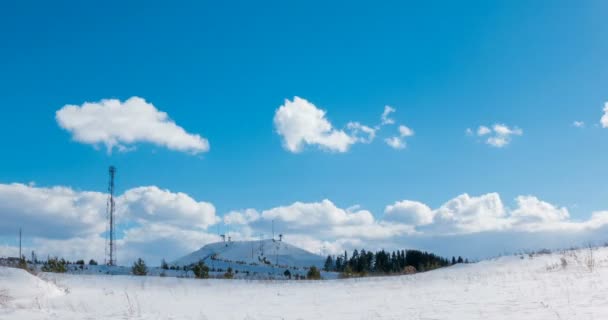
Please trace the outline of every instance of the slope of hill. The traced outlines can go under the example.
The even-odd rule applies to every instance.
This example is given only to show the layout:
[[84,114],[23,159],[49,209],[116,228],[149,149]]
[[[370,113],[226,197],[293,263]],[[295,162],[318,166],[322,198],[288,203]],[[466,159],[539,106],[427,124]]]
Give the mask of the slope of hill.
[[236,263],[244,265],[260,265],[288,267],[310,267],[311,265],[322,266],[324,258],[282,241],[267,239],[268,240],[248,241],[241,241],[219,242],[206,245],[200,249],[177,260],[171,264],[179,266],[189,265],[203,259],[208,265],[211,260]]
[[[21,270],[0,268],[0,290],[4,297],[0,303],[0,319],[220,319],[502,319],[608,319],[608,248],[598,248],[592,252],[587,249],[540,255],[524,255],[504,257],[473,264],[463,264],[415,275],[322,281],[253,281],[209,279],[205,280],[153,277],[58,274],[40,274],[45,282]],[[62,294],[55,294],[55,284],[64,290]]]

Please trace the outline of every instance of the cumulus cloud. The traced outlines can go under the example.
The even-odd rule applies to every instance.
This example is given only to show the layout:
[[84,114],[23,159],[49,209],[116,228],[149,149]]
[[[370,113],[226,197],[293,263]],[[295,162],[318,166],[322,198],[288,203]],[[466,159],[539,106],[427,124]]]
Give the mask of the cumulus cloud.
[[247,227],[252,229],[245,232],[257,234],[267,232],[274,220],[275,229],[279,232],[287,234],[291,237],[295,236],[302,237],[312,237],[321,241],[334,241],[338,239],[353,241],[359,241],[363,239],[384,239],[413,231],[413,227],[400,223],[395,223],[388,221],[377,221],[370,211],[361,209],[356,206],[346,209],[340,208],[328,199],[317,202],[295,202],[286,206],[281,206],[265,210],[259,213],[253,209],[248,209],[246,218],[243,212],[230,212],[224,219],[234,225],[242,225],[247,222]]
[[109,153],[115,148],[122,151],[132,149],[134,144],[141,142],[150,143],[173,150],[196,154],[210,150],[208,140],[197,134],[192,134],[187,132],[170,119],[167,113],[160,111],[152,104],[139,97],[132,97],[123,102],[116,99],[105,99],[98,102],[87,102],[81,105],[66,105],[56,112],[56,120],[60,127],[70,132],[74,140],[82,143],[95,145],[104,144]]
[[[107,225],[106,208],[107,194],[93,191],[78,191],[66,186],[44,187],[15,183],[11,184],[0,184],[0,221],[0,233],[11,234],[22,227],[26,238],[26,252],[33,250],[42,255],[59,255],[68,258],[103,258],[104,246],[104,235]],[[151,256],[155,253],[159,255],[159,248],[173,248],[167,251],[172,254],[203,245],[200,241],[208,241],[216,237],[207,232],[208,227],[221,221],[215,214],[215,208],[211,203],[195,200],[187,194],[161,189],[155,186],[131,188],[116,198],[119,259],[130,259],[141,253]],[[13,248],[5,247],[2,252],[10,252]]]
[[394,119],[390,118],[390,114],[395,112],[397,110],[389,105],[385,106],[384,110],[381,116],[381,125],[390,125],[395,123]]
[[[286,240],[314,252],[337,253],[345,249],[364,248],[368,249],[416,247],[440,252],[447,247],[460,251],[481,239],[489,251],[491,243],[496,248],[529,249],[525,242],[509,240],[508,235],[519,239],[534,239],[536,245],[554,246],[575,239],[597,239],[608,230],[608,211],[594,212],[587,220],[572,220],[567,208],[527,195],[517,196],[510,205],[504,203],[497,192],[473,196],[465,193],[448,200],[434,208],[422,202],[410,200],[397,201],[385,207],[383,216],[379,217],[357,205],[343,208],[327,199],[315,202],[297,202],[264,210],[248,209],[231,211],[223,216],[223,221],[233,239],[254,239],[261,233],[269,235],[273,220],[276,233],[283,233]],[[8,235],[22,226],[26,235],[25,252],[34,250],[42,256],[60,255],[70,259],[90,258],[103,259],[104,243],[106,195],[100,192],[80,191],[67,187],[40,187],[22,184],[0,184],[0,231]],[[118,257],[122,264],[138,257],[159,261],[161,257],[171,260],[218,239],[208,228],[220,222],[211,203],[197,200],[184,193],[168,191],[154,186],[131,188],[117,197],[118,235]],[[15,254],[15,245],[0,247],[0,254]],[[504,239],[510,243],[505,247],[498,239]],[[461,242],[461,248],[452,247]]]
[[[485,143],[491,146],[499,148],[505,147],[507,145],[511,142],[513,136],[519,136],[523,135],[523,130],[517,127],[510,128],[509,126],[502,124],[494,124],[491,128],[483,125],[479,126],[475,133],[479,137],[483,137]],[[473,134],[473,130],[469,128],[466,131],[467,135],[472,136]]]
[[274,118],[274,124],[277,132],[283,139],[284,146],[288,151],[296,153],[302,151],[305,145],[315,145],[323,149],[338,152],[345,152],[358,140],[341,130],[335,129],[326,117],[326,112],[308,101],[299,97],[294,97],[293,101],[286,99],[284,104],[276,110]]
[[414,131],[408,127],[404,125],[399,125],[398,130],[399,135],[390,137],[385,139],[385,143],[391,147],[395,149],[403,149],[407,146],[406,143],[405,138],[410,137],[414,135]]
[[[335,128],[326,116],[326,111],[319,108],[307,100],[296,96],[291,102],[288,98],[275,112],[274,121],[275,131],[283,138],[283,145],[286,150],[295,153],[301,152],[308,145],[313,145],[325,150],[336,152],[346,152],[355,143],[369,143],[373,142],[378,132],[385,126],[395,124],[395,120],[389,116],[397,110],[389,106],[385,106],[380,124],[373,126],[368,126],[355,121],[348,122],[344,130]],[[405,138],[413,136],[415,131],[404,125],[399,125],[398,134],[384,139],[385,143],[395,149],[402,149],[406,147]]]
[[416,227],[416,234],[442,235],[467,234],[485,232],[500,232],[509,231],[526,232],[549,231],[579,231],[599,228],[608,224],[608,215],[601,212],[594,213],[591,218],[585,221],[572,221],[567,208],[554,205],[530,195],[516,197],[514,207],[505,206],[498,193],[490,193],[478,196],[471,196],[465,193],[449,200],[434,210],[422,203],[409,200],[399,201],[385,208],[385,220],[395,221]]
[[69,238],[102,232],[104,229],[106,198],[103,194],[96,192],[80,192],[67,187],[58,186],[47,188],[41,188],[18,183],[11,184],[0,184],[0,226],[0,233],[13,233],[21,227],[27,228],[30,233],[50,238]]
[[582,121],[575,121],[571,124],[575,127],[579,128],[583,128],[585,127],[585,123]]
[[397,221],[416,226],[429,224],[433,222],[434,212],[425,204],[420,202],[407,200],[398,201],[393,204],[386,207],[384,212],[385,214],[384,219],[390,221]]
[[370,127],[365,125],[363,125],[358,122],[349,122],[347,125],[347,129],[349,129],[351,133],[351,137],[353,137],[356,142],[367,143],[371,143],[374,139],[376,135],[376,129]]
[[211,225],[216,224],[219,220],[215,213],[215,208],[212,203],[204,202],[199,202],[195,200],[188,195],[180,192],[174,193],[168,190],[163,190],[155,186],[146,186],[144,187],[139,187],[128,190],[117,199],[118,207],[124,214],[124,219],[132,219],[139,222],[146,221],[161,222],[183,227],[194,226],[204,229]]
[[603,110],[604,114],[602,116],[600,120],[600,122],[603,128],[608,128],[608,102],[606,102],[604,107]]

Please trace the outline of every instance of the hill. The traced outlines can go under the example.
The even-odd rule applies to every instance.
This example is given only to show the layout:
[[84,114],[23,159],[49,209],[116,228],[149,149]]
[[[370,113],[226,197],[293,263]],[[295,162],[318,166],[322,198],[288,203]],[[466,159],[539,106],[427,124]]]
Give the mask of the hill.
[[303,268],[313,266],[322,267],[325,258],[282,241],[267,239],[266,240],[246,241],[232,241],[212,243],[204,246],[198,250],[172,262],[172,265],[179,266],[183,266],[192,264],[202,260],[209,264],[213,261],[217,262],[232,263],[241,265],[260,266],[270,266],[286,268],[293,267]]

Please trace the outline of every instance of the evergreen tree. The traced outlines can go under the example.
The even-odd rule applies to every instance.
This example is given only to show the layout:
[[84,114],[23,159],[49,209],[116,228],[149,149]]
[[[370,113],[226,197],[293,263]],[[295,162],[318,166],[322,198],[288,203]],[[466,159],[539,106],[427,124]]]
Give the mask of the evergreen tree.
[[92,258],[89,262],[89,265],[98,265],[98,263],[93,259]]
[[41,269],[43,272],[47,272],[64,273],[67,271],[67,264],[65,260],[61,258],[61,260],[56,257],[52,258],[48,258],[46,262],[43,265]]
[[335,270],[334,269],[334,264],[333,259],[331,255],[328,255],[324,264],[323,270],[327,272]]
[[209,267],[205,265],[204,261],[203,260],[199,260],[199,262],[192,266],[192,270],[196,278],[200,279],[204,279],[209,278]]
[[143,259],[140,258],[136,261],[135,261],[131,269],[132,273],[133,274],[139,276],[143,276],[147,275],[148,271],[148,269]]
[[319,270],[318,270],[316,266],[311,266],[308,271],[307,274],[306,278],[310,280],[319,280],[321,279],[321,275]]
[[164,270],[168,270],[169,268],[168,264],[167,263],[164,258],[161,261],[161,268]]

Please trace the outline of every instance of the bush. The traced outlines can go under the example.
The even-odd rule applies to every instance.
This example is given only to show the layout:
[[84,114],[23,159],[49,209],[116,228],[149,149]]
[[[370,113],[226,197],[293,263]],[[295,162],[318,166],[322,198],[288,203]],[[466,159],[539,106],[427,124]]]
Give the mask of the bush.
[[284,275],[286,278],[291,279],[292,277],[291,272],[287,269],[286,271],[285,269]]
[[228,272],[224,273],[223,277],[226,279],[232,279],[234,276],[233,271],[231,267],[228,267],[227,271]]
[[98,263],[93,259],[92,258],[89,262],[89,265],[98,265]]
[[66,261],[63,259],[60,260],[56,257],[52,258],[49,258],[43,265],[41,269],[43,272],[47,272],[64,273],[67,271]]
[[191,268],[196,278],[200,279],[204,279],[209,278],[209,267],[205,265],[205,263],[201,260]]
[[161,264],[161,268],[164,270],[168,270],[169,268],[169,267],[166,261],[164,260],[166,259],[162,259]]
[[19,260],[17,267],[21,269],[28,270],[28,267],[27,262],[24,256],[22,256]]
[[142,276],[147,275],[148,271],[147,267],[143,259],[140,258],[133,264],[132,269],[132,273],[135,275]]
[[311,266],[307,273],[307,274],[306,278],[310,280],[320,280],[321,278],[320,272],[318,268],[315,266]]

